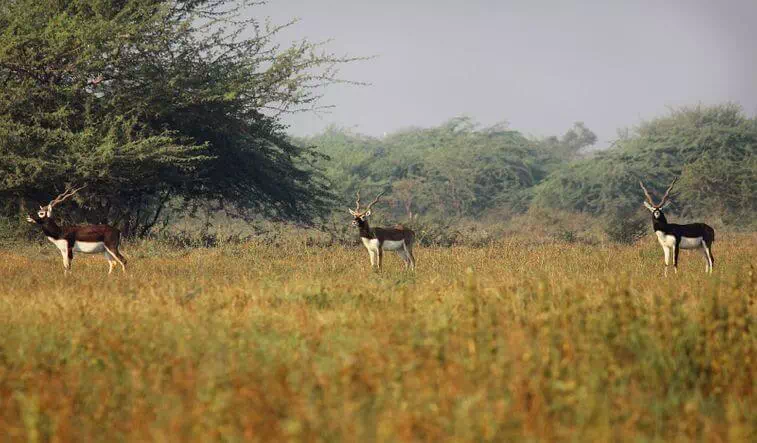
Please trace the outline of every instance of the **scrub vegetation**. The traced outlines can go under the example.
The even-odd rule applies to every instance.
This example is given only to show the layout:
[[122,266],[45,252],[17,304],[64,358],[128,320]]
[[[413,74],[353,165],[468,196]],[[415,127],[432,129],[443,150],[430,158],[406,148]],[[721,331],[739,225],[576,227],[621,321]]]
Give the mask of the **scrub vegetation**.
[[705,276],[702,254],[682,252],[680,273],[663,278],[661,250],[651,234],[634,245],[573,243],[512,237],[480,247],[417,247],[418,272],[404,272],[400,259],[388,253],[382,273],[369,271],[367,252],[360,246],[323,245],[316,233],[308,240],[294,235],[207,248],[176,248],[154,241],[126,244],[124,250],[132,265],[127,276],[106,276],[106,263],[101,257],[75,258],[73,274],[64,279],[58,252],[49,245],[2,250],[0,257],[0,426],[6,439],[33,441],[271,441],[275,440],[342,441],[538,440],[749,441],[757,437],[756,385],[757,375],[757,278],[754,261],[757,239],[754,234],[724,234],[714,243],[718,260],[713,276]]

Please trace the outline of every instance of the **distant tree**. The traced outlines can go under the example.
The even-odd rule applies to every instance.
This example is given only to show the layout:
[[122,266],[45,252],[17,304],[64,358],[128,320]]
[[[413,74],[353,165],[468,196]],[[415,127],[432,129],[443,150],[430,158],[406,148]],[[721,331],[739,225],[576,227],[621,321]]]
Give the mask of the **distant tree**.
[[592,131],[587,128],[583,122],[576,122],[571,129],[566,132],[561,139],[561,143],[565,146],[568,151],[574,154],[586,147],[594,145],[597,140],[597,136]]
[[424,186],[423,178],[404,178],[397,180],[392,183],[392,188],[391,195],[396,203],[404,212],[406,219],[410,222],[417,214],[419,209],[419,205],[418,201],[421,200],[422,195],[421,193]]
[[554,166],[562,166],[565,161],[576,159],[581,151],[585,148],[592,146],[597,142],[597,135],[587,128],[583,122],[577,122],[561,137],[552,136],[545,138],[542,142],[545,147],[552,153],[552,160],[558,163]]
[[255,5],[255,1],[181,0],[17,0],[0,3],[0,193],[5,199],[4,216],[15,216],[23,199],[46,201],[67,183],[90,184],[77,201],[86,207],[89,219],[115,222],[127,234],[145,234],[160,218],[168,202],[180,202],[186,207],[211,204],[237,215],[259,214],[307,222],[331,204],[326,182],[314,166],[320,155],[311,148],[291,143],[279,118],[280,113],[317,107],[320,87],[336,81],[335,66],[349,60],[323,52],[319,45],[303,41],[284,49],[273,42],[281,27],[263,26],[256,18],[243,18],[242,9]]
[[301,144],[315,146],[331,159],[323,168],[332,185],[334,192],[344,201],[350,201],[357,189],[370,193],[389,190],[385,200],[391,203],[391,215],[396,219],[407,219],[418,216],[445,218],[477,217],[494,208],[507,207],[513,213],[525,211],[529,203],[533,186],[546,176],[547,171],[543,166],[554,153],[503,124],[481,128],[471,119],[463,117],[453,119],[437,127],[406,129],[378,139],[332,128],[317,136],[301,140]]
[[627,217],[638,209],[642,201],[638,184],[640,177],[652,188],[664,189],[674,176],[682,176],[675,190],[674,207],[683,216],[698,216],[721,217],[724,221],[753,219],[757,212],[757,120],[745,116],[739,105],[727,105],[687,107],[672,111],[670,115],[643,123],[634,132],[616,143],[616,147],[587,160],[578,161],[554,172],[536,191],[535,203],[542,206],[598,214],[614,213],[619,217]]

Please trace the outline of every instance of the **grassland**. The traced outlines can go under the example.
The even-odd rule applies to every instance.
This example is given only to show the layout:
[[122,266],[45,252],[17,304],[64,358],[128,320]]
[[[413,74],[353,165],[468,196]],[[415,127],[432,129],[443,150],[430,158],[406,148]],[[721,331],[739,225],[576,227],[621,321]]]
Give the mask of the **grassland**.
[[108,275],[104,258],[76,256],[73,275],[64,279],[59,253],[50,245],[0,250],[0,441],[180,441],[305,440],[309,441],[494,440],[661,441],[665,440],[754,441],[757,436],[757,315],[756,235],[725,235],[715,244],[716,273],[706,277],[700,253],[682,253],[680,274],[662,279],[662,253],[651,237],[634,246],[589,245],[509,239],[486,248],[417,248],[418,272],[404,273],[399,259],[388,254],[383,273],[369,272],[367,252],[357,247],[309,247],[297,242],[251,243],[208,249],[170,249],[151,242],[123,248],[131,263],[129,275]]

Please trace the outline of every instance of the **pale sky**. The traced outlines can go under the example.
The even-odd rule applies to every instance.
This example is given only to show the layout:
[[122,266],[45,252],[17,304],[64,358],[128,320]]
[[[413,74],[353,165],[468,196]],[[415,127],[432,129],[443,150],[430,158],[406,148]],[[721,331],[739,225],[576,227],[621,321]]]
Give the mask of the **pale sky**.
[[251,13],[281,23],[296,17],[302,20],[279,37],[283,43],[302,38],[313,40],[333,39],[328,47],[333,53],[377,58],[341,67],[342,78],[370,83],[370,86],[333,86],[326,90],[323,103],[337,106],[326,115],[300,114],[286,118],[294,135],[314,134],[331,123],[373,136],[412,126],[435,126],[454,116],[467,115],[486,125],[507,120],[512,128],[533,136],[560,135],[576,121],[582,121],[599,136],[599,146],[615,138],[616,130],[667,113],[670,106],[739,102],[750,116],[757,112],[757,0],[602,0],[470,0],[466,1],[420,0],[271,0],[265,5],[252,8]]

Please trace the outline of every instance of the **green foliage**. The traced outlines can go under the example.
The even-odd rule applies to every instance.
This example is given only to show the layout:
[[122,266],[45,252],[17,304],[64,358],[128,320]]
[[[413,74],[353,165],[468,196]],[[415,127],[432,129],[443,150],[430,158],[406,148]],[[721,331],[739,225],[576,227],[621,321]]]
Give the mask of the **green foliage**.
[[546,148],[550,150],[550,159],[561,163],[575,159],[580,155],[582,150],[595,144],[597,140],[597,136],[585,126],[584,122],[576,122],[563,136],[559,138],[555,136],[549,137],[542,141]]
[[643,199],[638,183],[641,178],[648,188],[659,190],[658,198],[674,177],[681,176],[673,194],[674,210],[684,217],[702,217],[715,218],[737,226],[755,218],[757,207],[757,119],[745,117],[740,107],[730,104],[716,106],[685,108],[671,112],[669,116],[653,120],[640,125],[633,134],[619,141],[618,146],[588,159],[578,161],[554,172],[536,191],[535,204],[551,208],[605,215],[617,220],[625,219],[637,211]]
[[681,188],[679,199],[685,202],[697,202],[684,207],[690,214],[700,216],[710,213],[720,216],[725,224],[746,229],[755,229],[755,215],[757,211],[757,156],[754,151],[739,160],[721,159],[717,160],[708,155],[687,165],[683,170],[680,182]]
[[[334,65],[348,60],[319,51],[320,45],[302,42],[283,49],[273,42],[279,28],[262,27],[255,19],[239,19],[240,8],[254,2],[206,0],[195,1],[19,0],[0,5],[0,179],[0,192],[5,198],[4,216],[15,216],[23,199],[46,202],[67,183],[89,183],[77,203],[86,207],[88,218],[118,224],[126,234],[145,234],[157,222],[167,204],[181,202],[188,207],[211,203],[238,215],[261,214],[307,221],[324,209],[328,196],[324,180],[312,164],[320,157],[311,149],[291,144],[278,117],[281,112],[316,107],[319,86],[335,81]],[[241,38],[240,32],[252,32],[251,38]]]
[[601,220],[601,224],[605,232],[610,240],[618,243],[631,244],[640,239],[648,232],[649,219],[647,214],[639,214],[638,210],[636,214],[631,215],[616,211],[611,211],[603,216]]
[[[344,207],[351,205],[355,191],[360,188],[364,196],[372,196],[383,190],[388,191],[384,200],[388,203],[381,212],[389,220],[401,220],[429,233],[425,238],[427,244],[453,244],[459,241],[459,227],[467,220],[506,221],[530,209],[543,208],[537,221],[549,224],[549,212],[587,213],[598,218],[590,224],[602,225],[607,239],[630,244],[646,232],[648,217],[640,210],[643,197],[638,183],[642,179],[652,191],[662,192],[676,175],[680,177],[673,194],[675,217],[707,219],[711,222],[746,230],[752,229],[757,211],[757,119],[746,117],[739,106],[726,104],[720,106],[684,108],[672,111],[670,115],[646,122],[621,138],[612,149],[587,155],[584,149],[596,143],[596,136],[579,121],[561,137],[529,139],[502,124],[483,129],[467,118],[456,118],[436,128],[404,130],[381,138],[369,137],[334,128],[301,142],[316,147],[332,159],[323,168]],[[552,235],[567,241],[576,241],[576,231],[566,230]]]
[[[360,189],[363,196],[374,195],[382,190],[389,191],[385,199],[389,203],[391,218],[403,220],[413,220],[419,216],[446,219],[476,218],[496,210],[499,215],[510,215],[523,212],[528,208],[533,189],[567,153],[577,146],[584,147],[591,131],[586,130],[579,136],[567,137],[543,142],[531,140],[502,124],[480,129],[470,118],[455,118],[438,127],[426,129],[407,129],[379,139],[355,134],[332,127],[320,135],[304,140],[303,144],[315,145],[332,160],[324,166],[325,174],[333,184],[335,192],[348,207],[354,200],[355,192]],[[565,147],[571,142],[573,148]],[[506,207],[507,214],[501,212]]]

